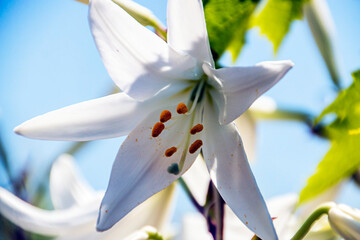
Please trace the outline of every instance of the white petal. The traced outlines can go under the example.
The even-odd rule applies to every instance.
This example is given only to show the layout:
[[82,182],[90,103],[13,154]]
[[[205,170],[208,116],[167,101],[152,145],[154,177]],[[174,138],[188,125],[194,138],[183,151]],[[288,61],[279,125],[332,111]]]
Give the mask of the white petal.
[[[98,221],[97,229],[101,231],[107,230],[139,204],[154,194],[160,191],[168,186],[185,172],[191,166],[198,154],[199,150],[193,154],[188,154],[188,147],[181,143],[183,139],[187,139],[189,132],[185,129],[191,118],[177,114],[174,107],[170,107],[156,111],[150,115],[131,132],[120,148],[112,169],[109,185],[101,206]],[[174,117],[165,124],[165,128],[161,134],[157,137],[152,138],[152,128],[159,120],[159,114],[165,109],[170,110]],[[168,173],[167,168],[174,163],[178,163],[183,152],[186,153],[186,159],[183,170],[177,175]],[[170,157],[165,157],[165,151],[173,146],[177,147],[177,152]],[[191,143],[198,139],[198,134],[194,135],[190,135],[190,139],[185,141]]]
[[173,201],[175,185],[173,184],[168,187],[162,191],[148,199],[141,204],[135,208],[127,215],[122,219],[112,228],[105,232],[101,232],[102,240],[106,240],[121,239],[129,235],[133,232],[145,226],[149,225],[155,227],[159,232],[163,232],[167,225],[165,225],[169,222],[171,213],[171,209]]
[[276,61],[272,62],[262,62],[250,67],[233,67],[217,69],[214,69],[205,64],[203,65],[204,71],[208,74],[210,78],[214,78],[219,82],[223,89],[219,89],[225,96],[225,101],[220,103],[219,109],[220,111],[219,120],[220,124],[227,124],[233,121],[249,108],[256,99],[268,90],[282,78],[293,65],[292,61]]
[[[185,215],[182,221],[182,228],[180,234],[179,240],[195,240],[193,239],[202,240],[213,240],[213,236],[209,233],[206,220],[201,214],[197,213],[191,213]],[[239,240],[239,235],[238,238]]]
[[44,210],[33,206],[23,201],[6,190],[0,187],[0,213],[17,225],[25,230],[42,235],[59,236],[56,240],[85,240],[96,239],[107,240],[120,239],[124,238],[133,232],[149,224],[162,231],[169,218],[171,204],[173,197],[174,189],[173,185],[153,196],[138,206],[119,222],[110,230],[102,233],[98,233],[95,228],[99,205],[100,205],[100,198],[97,203],[85,204],[62,210],[56,210],[52,211]]
[[167,37],[169,45],[173,47],[174,49],[185,52],[198,59],[202,63],[204,60],[214,66],[213,58],[210,51],[210,47],[207,33],[203,7],[201,0],[168,0],[168,7],[167,17],[168,21],[168,33]]
[[334,207],[329,210],[328,216],[329,222],[331,226],[338,234],[346,239],[351,240],[355,240],[360,239],[360,221],[355,219],[351,216],[340,209],[341,208]]
[[192,194],[199,204],[203,206],[205,205],[208,189],[210,181],[210,178],[204,159],[199,155],[190,169],[182,176],[184,180],[189,188]]
[[296,205],[298,201],[298,196],[295,194],[285,194],[287,195],[283,195],[276,197],[271,198],[267,201],[267,205],[271,216],[275,218],[274,220],[274,224],[277,231],[279,235],[284,231],[286,231],[288,226],[287,226],[291,217],[295,211]]
[[147,226],[143,228],[142,229],[135,232],[129,236],[128,236],[123,240],[149,240],[149,233],[150,233],[154,234],[158,232],[157,231],[156,229],[150,226]]
[[76,167],[72,156],[67,154],[63,154],[55,161],[52,167],[50,174],[50,193],[52,202],[55,209],[64,209],[72,207],[78,205],[82,205],[94,201],[99,203],[103,194],[98,193],[89,185]]
[[276,102],[273,98],[266,96],[261,96],[256,100],[254,102],[249,109],[252,111],[259,112],[271,113],[276,111],[278,107]]
[[205,139],[203,150],[204,155],[210,174],[212,180],[221,195],[225,201],[243,223],[261,238],[270,240],[277,239],[276,233],[274,227],[263,198],[259,190],[246,157],[241,139],[234,125],[230,124],[224,126],[220,126],[216,118],[212,108],[208,105],[205,109],[204,123]]
[[242,239],[251,239],[254,235],[254,233],[247,228],[229,207],[228,205],[225,205],[224,214],[224,238],[227,240],[238,240],[240,235]]
[[[269,199],[267,202],[271,216],[276,218],[274,221],[275,228],[279,234],[280,239],[287,239],[285,238],[281,238],[281,231],[286,228],[290,218],[295,208],[298,198],[296,194],[288,194]],[[245,227],[236,216],[232,210],[226,205],[225,210],[225,227],[224,232],[226,240],[238,240],[240,235],[244,239],[250,239],[255,235]]]
[[98,204],[84,205],[81,207],[72,208],[65,210],[60,210],[50,211],[37,208],[25,202],[6,190],[0,187],[0,210],[1,214],[17,225],[26,230],[39,234],[53,236],[70,234],[75,235],[79,235],[92,229],[94,229],[96,217],[98,209]]
[[247,111],[234,121],[235,124],[243,140],[245,152],[246,152],[248,159],[250,163],[254,163],[256,158],[256,124],[255,120],[249,111]]
[[130,96],[141,101],[146,99],[154,95],[164,87],[175,80],[182,79],[198,79],[202,71],[198,66],[197,61],[189,55],[178,53],[171,48],[161,39],[148,29],[144,27],[111,0],[94,0],[90,1],[89,19],[92,33],[101,56],[110,76],[119,87]]
[[84,141],[116,137],[126,135],[150,113],[159,107],[179,101],[179,98],[173,97],[173,94],[178,92],[187,87],[186,83],[183,84],[179,83],[170,86],[149,100],[144,102],[139,102],[131,98],[124,93],[113,94],[108,96],[76,104],[38,116],[25,122],[14,129],[15,132],[24,136],[37,139],[57,140]]
[[21,135],[32,138],[54,140],[83,141],[107,138],[116,137],[128,134],[135,125],[142,120],[143,114],[146,114],[146,109],[139,103],[128,96],[124,93],[119,93],[104,97],[76,104],[38,116],[25,122],[19,126],[15,128],[15,132]]

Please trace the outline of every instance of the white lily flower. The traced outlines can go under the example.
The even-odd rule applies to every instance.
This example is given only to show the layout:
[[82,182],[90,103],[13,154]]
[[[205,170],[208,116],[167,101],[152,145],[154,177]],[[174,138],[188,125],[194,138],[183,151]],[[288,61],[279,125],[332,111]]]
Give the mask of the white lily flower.
[[160,231],[164,231],[165,225],[169,219],[171,202],[174,190],[174,186],[168,188],[149,199],[137,207],[118,223],[110,230],[106,232],[100,233],[96,231],[96,221],[101,200],[103,195],[103,191],[97,192],[90,187],[75,167],[71,156],[67,155],[62,155],[55,163],[51,171],[50,180],[50,185],[51,197],[55,210],[44,210],[31,205],[15,196],[7,190],[0,188],[0,213],[17,225],[25,230],[42,235],[53,236],[63,240],[78,240],[83,239],[104,240],[121,239],[132,236],[143,227],[147,225],[151,225]]
[[249,108],[253,101],[279,81],[294,64],[290,61],[263,62],[251,67],[236,67],[215,69],[209,46],[201,0],[168,0],[168,43],[140,24],[111,0],[91,0],[89,14],[91,29],[99,51],[110,76],[123,92],[74,105],[37,117],[24,123],[14,130],[18,133],[28,137],[42,139],[82,141],[129,135],[120,148],[113,167],[108,188],[101,206],[97,227],[99,231],[107,230],[139,204],[154,194],[167,187],[189,169],[202,149],[203,154],[212,180],[223,198],[239,218],[260,237],[266,239],[277,239],[276,234],[265,204],[248,163],[241,139],[232,121]]
[[328,216],[329,222],[332,228],[341,236],[347,240],[356,240],[360,239],[360,210],[351,208],[346,205],[340,204],[330,209]]

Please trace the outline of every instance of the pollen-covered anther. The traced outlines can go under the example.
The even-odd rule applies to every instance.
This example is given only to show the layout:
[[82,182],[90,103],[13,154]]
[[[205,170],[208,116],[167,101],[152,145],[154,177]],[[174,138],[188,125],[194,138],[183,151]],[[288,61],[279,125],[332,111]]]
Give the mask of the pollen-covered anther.
[[165,151],[165,156],[167,157],[171,157],[177,150],[177,148],[176,147],[172,147],[168,149]]
[[161,112],[160,117],[160,122],[163,122],[164,123],[171,119],[171,115],[172,116],[170,111],[166,110],[165,110]]
[[180,114],[186,114],[184,113],[188,112],[188,110],[187,106],[183,103],[179,103],[177,107],[177,113]]
[[197,133],[202,131],[203,129],[203,125],[202,124],[198,124],[194,126],[190,131],[191,134],[194,135]]
[[164,130],[165,126],[163,123],[159,122],[158,122],[153,126],[152,133],[152,137],[158,137],[161,133]]
[[202,140],[196,140],[194,143],[193,142],[189,148],[189,153],[192,154],[196,152],[203,144]]

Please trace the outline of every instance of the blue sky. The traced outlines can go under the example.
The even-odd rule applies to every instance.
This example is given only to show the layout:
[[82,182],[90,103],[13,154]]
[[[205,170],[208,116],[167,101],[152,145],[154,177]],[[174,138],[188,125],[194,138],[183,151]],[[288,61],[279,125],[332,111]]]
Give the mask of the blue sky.
[[[12,132],[13,128],[24,121],[38,115],[75,103],[106,95],[112,89],[113,84],[103,65],[90,33],[87,20],[87,6],[71,0],[40,0],[34,1],[0,0],[0,130],[11,160],[14,173],[22,168],[28,162],[35,173],[43,171],[45,165],[70,144],[66,142],[54,142],[27,139],[16,135]],[[274,98],[280,106],[297,109],[303,109],[317,115],[335,96],[327,71],[305,21],[297,21],[293,25],[290,33],[285,39],[275,58],[270,43],[265,38],[260,36],[257,29],[249,31],[246,45],[236,64],[241,65],[252,65],[259,61],[291,59],[296,65],[284,79],[266,94]],[[304,124],[282,121],[261,121],[258,125],[257,152],[258,157],[253,169],[260,188],[266,198],[289,192],[299,192],[304,185],[307,178],[314,170],[317,164],[329,148],[329,143],[312,135]],[[360,16],[358,12],[360,8],[360,2],[356,0],[340,1],[328,0],[336,26],[336,51],[342,79],[345,85],[351,84],[351,72],[360,68]],[[96,189],[105,189],[112,163],[123,138],[118,138],[94,142],[76,154],[79,165],[87,178]],[[150,8],[165,24],[166,20],[166,0],[146,1],[142,0],[138,2]],[[352,183],[344,188],[343,201],[360,208],[360,192]],[[6,180],[0,169],[0,185],[6,186]],[[223,63],[231,64],[230,58],[227,54],[223,59]]]

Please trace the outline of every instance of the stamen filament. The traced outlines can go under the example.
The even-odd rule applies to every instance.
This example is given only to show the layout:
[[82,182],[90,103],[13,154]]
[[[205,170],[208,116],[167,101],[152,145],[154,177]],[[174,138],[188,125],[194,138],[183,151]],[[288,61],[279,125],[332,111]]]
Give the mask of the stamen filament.
[[206,80],[202,79],[197,90],[195,98],[191,106],[190,111],[189,111],[185,114],[189,115],[192,114],[192,113],[194,110],[200,97],[201,93],[202,93],[205,82],[205,81]]

